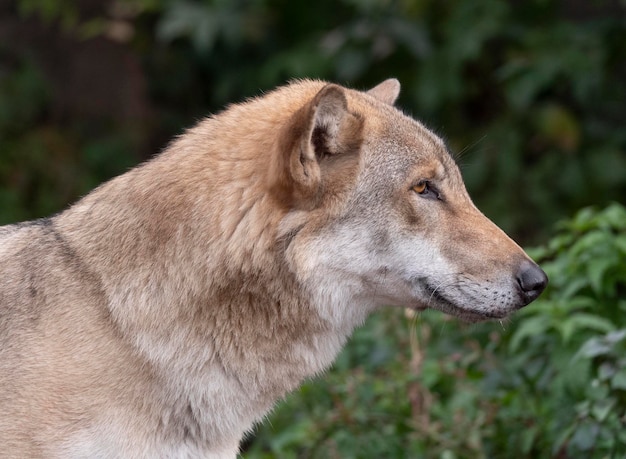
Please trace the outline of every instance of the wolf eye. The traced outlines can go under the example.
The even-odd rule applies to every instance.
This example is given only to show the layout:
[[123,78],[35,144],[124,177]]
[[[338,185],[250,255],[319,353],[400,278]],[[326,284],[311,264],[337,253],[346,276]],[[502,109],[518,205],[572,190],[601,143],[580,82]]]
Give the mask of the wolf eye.
[[426,193],[429,189],[428,182],[424,181],[421,181],[414,185],[413,185],[411,189],[418,194],[422,194]]
[[423,197],[437,200],[441,200],[441,196],[437,189],[433,186],[427,180],[422,180],[417,183],[411,187],[411,190],[416,193]]

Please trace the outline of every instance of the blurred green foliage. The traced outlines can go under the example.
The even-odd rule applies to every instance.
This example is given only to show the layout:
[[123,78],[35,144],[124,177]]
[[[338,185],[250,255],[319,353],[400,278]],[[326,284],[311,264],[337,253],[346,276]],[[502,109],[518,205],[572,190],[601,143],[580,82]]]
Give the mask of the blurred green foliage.
[[[352,0],[301,2],[282,0],[140,0],[84,2],[100,6],[80,9],[81,3],[53,0],[17,0],[11,13],[31,24],[83,43],[100,39],[114,42],[138,60],[152,114],[149,118],[138,120],[132,131],[111,112],[104,121],[79,115],[56,116],[46,73],[38,67],[35,50],[12,51],[11,45],[0,45],[0,181],[3,185],[0,222],[36,217],[62,208],[91,187],[162,148],[166,141],[204,115],[295,78],[323,78],[365,89],[392,75],[398,77],[404,86],[399,105],[444,136],[463,167],[468,187],[480,207],[506,230],[525,240],[538,240],[549,225],[584,205],[620,200],[626,193],[626,131],[622,127],[626,114],[626,24],[623,1],[534,0],[526,2],[495,0]],[[114,85],[120,68],[111,64],[108,78]],[[87,81],[80,95],[86,99],[92,97]],[[137,151],[139,145],[148,145],[148,151]],[[94,131],[94,123],[104,127]]]
[[467,459],[508,458],[617,459],[626,457],[626,269],[626,208],[614,203],[602,211],[587,208],[562,225],[546,246],[532,250],[550,277],[549,287],[539,300],[518,313],[510,323],[466,325],[435,312],[425,312],[407,319],[396,311],[384,311],[357,332],[328,375],[304,386],[299,392],[288,397],[258,430],[245,458],[408,458]]

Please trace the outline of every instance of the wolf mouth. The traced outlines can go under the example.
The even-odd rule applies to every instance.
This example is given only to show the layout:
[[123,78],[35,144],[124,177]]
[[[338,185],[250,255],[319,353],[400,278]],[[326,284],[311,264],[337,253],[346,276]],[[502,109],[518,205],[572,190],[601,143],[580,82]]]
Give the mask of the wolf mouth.
[[507,313],[499,313],[491,311],[464,308],[448,298],[437,288],[428,283],[424,283],[423,285],[427,295],[428,295],[427,307],[432,307],[441,311],[447,314],[453,315],[467,321],[475,322],[477,321],[493,319],[501,319],[506,317]]

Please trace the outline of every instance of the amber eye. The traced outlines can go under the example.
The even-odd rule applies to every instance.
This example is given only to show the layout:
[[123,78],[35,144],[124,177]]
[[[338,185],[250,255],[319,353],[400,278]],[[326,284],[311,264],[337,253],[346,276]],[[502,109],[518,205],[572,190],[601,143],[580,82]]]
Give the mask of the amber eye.
[[426,181],[422,181],[413,186],[412,189],[415,192],[419,194],[423,194],[427,189],[428,188],[427,183]]

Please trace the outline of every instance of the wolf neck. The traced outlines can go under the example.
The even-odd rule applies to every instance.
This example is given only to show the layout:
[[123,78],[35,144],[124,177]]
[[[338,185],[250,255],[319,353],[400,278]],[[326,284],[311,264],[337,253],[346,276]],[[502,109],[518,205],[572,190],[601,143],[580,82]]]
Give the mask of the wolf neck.
[[[307,378],[328,368],[356,324],[336,323],[319,314],[315,301],[337,301],[333,298],[313,298],[288,269],[280,243],[276,239],[276,229],[283,215],[261,190],[261,178],[254,177],[262,167],[233,160],[207,164],[211,159],[195,150],[185,155],[183,150],[189,145],[175,145],[176,149],[104,185],[57,218],[55,222],[70,245],[85,248],[79,255],[101,281],[101,288],[108,301],[112,322],[158,373],[172,399],[194,406],[200,411],[229,412],[252,423],[266,412],[274,402]],[[246,180],[239,182],[236,177],[247,175]]]

